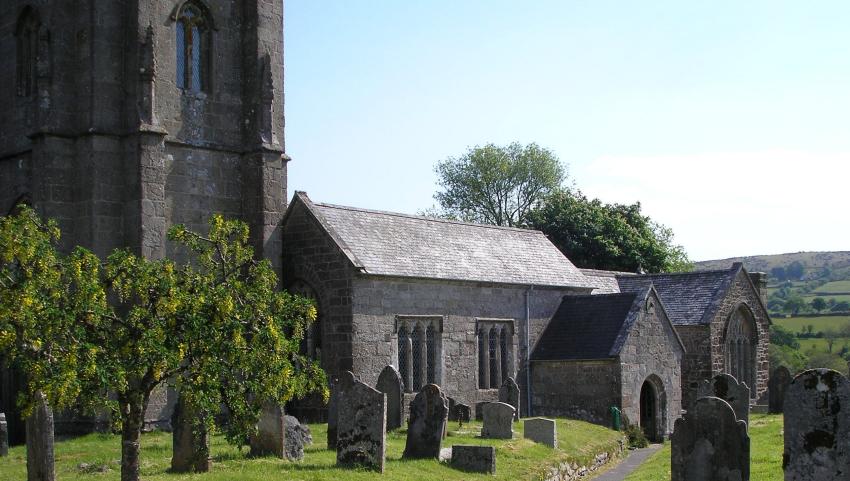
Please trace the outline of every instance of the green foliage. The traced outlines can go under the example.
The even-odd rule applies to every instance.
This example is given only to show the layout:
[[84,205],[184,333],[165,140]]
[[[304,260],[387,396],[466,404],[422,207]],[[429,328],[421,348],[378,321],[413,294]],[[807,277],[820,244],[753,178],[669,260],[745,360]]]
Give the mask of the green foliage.
[[670,229],[656,223],[641,213],[640,203],[628,205],[603,203],[597,199],[590,200],[580,192],[563,190],[550,195],[541,207],[528,216],[530,227],[543,231],[558,248],[578,267],[633,272],[643,269],[648,272],[668,272],[690,270],[691,265],[683,248],[673,243],[673,235]]
[[832,369],[846,374],[848,371],[847,361],[839,355],[828,352],[813,352],[808,356],[807,369],[822,368]]
[[800,344],[793,332],[786,329],[779,325],[774,324],[770,326],[770,343],[782,346],[787,346],[793,349],[800,349]]
[[810,304],[812,308],[819,312],[827,308],[827,302],[824,298],[820,297],[816,297],[811,300]]
[[783,308],[783,311],[796,315],[807,306],[805,300],[798,294],[794,293],[789,295],[789,297],[785,301]]
[[782,281],[786,280],[787,276],[785,270],[785,268],[781,266],[777,266],[770,270],[770,277],[775,280]]
[[787,278],[791,279],[798,280],[802,278],[804,273],[804,268],[803,264],[799,261],[792,261],[785,269]]
[[643,431],[640,426],[633,424],[629,423],[626,427],[625,431],[628,441],[629,447],[634,448],[642,448],[647,447],[649,443]]
[[788,368],[790,372],[794,373],[803,370],[807,366],[809,361],[808,357],[797,349],[787,346],[770,343],[769,348],[769,360],[771,369],[781,366]]
[[435,170],[441,190],[435,196],[443,211],[441,215],[462,220],[504,226],[521,226],[525,224],[528,213],[538,205],[546,195],[560,187],[566,176],[565,170],[554,153],[533,143],[523,146],[517,142],[506,146],[488,144],[471,148],[460,157],[450,157],[437,163]]

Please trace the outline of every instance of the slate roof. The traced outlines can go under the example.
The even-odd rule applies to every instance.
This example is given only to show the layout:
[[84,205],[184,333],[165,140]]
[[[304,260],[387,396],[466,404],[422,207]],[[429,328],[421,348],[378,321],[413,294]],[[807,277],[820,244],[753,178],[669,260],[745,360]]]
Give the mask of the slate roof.
[[608,271],[582,268],[580,270],[589,280],[594,287],[593,294],[604,294],[621,293],[618,282],[617,277],[618,274],[628,274],[614,271]]
[[743,266],[739,263],[735,263],[731,269],[706,271],[698,271],[685,273],[635,275],[618,275],[617,280],[621,292],[635,292],[651,284],[654,286],[664,304],[671,321],[675,325],[698,325],[710,323],[714,316],[724,296],[733,283],[736,276]]
[[588,279],[539,231],[474,224],[313,202],[302,192],[296,192],[292,205],[300,200],[306,205],[352,263],[364,273],[373,275],[487,282],[506,284],[593,288]]
[[626,336],[621,336],[624,326],[630,325],[630,316],[637,299],[645,297],[636,292],[617,294],[601,294],[574,296],[564,296],[561,304],[542,334],[532,354],[531,361],[554,360],[593,360],[614,358]]

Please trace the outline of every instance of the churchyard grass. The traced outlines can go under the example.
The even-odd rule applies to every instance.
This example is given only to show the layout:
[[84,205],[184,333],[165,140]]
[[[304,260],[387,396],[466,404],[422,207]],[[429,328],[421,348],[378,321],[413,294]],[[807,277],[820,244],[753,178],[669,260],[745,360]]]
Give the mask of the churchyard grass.
[[[784,448],[783,433],[783,415],[751,414],[750,418],[751,422],[749,428],[751,456],[750,479],[761,481],[782,481],[784,477],[782,469],[782,456]],[[635,471],[627,477],[625,481],[668,481],[671,477],[670,467],[671,455],[671,448],[669,440],[662,449],[654,454]]]
[[[443,442],[443,448],[456,444],[491,445],[497,448],[497,476],[460,472],[434,460],[400,460],[406,440],[405,431],[390,432],[387,437],[387,459],[384,475],[378,476],[372,471],[335,468],[335,452],[324,449],[327,424],[310,424],[314,443],[305,448],[305,459],[300,462],[288,462],[271,457],[250,459],[233,447],[226,444],[222,436],[213,436],[211,440],[212,472],[201,474],[170,474],[171,434],[161,432],[145,434],[142,438],[141,477],[147,481],[181,481],[186,480],[209,481],[270,481],[275,479],[329,481],[381,479],[385,481],[398,480],[446,481],[471,479],[506,480],[541,480],[549,467],[566,460],[582,464],[591,462],[595,455],[602,452],[615,452],[622,435],[609,429],[578,421],[558,420],[559,449],[555,450],[522,438],[522,422],[514,423],[514,440],[485,440],[476,437],[481,428],[480,422],[473,422],[458,430],[455,422],[449,423],[449,435]],[[94,434],[56,443],[57,481],[72,480],[112,481],[120,479],[120,436]],[[0,458],[0,480],[26,479],[26,462],[24,446],[12,447],[9,457]],[[104,473],[86,473],[78,467],[82,462],[96,467],[105,464],[111,471]]]

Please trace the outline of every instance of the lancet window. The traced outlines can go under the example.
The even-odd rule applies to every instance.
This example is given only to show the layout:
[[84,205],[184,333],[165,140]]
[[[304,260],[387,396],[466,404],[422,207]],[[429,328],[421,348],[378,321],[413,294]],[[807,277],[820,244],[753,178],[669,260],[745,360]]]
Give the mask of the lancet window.
[[483,389],[497,389],[507,377],[512,377],[514,361],[513,350],[513,339],[514,333],[513,322],[509,320],[490,320],[478,319],[477,324],[478,364],[478,388]]
[[397,347],[399,371],[404,384],[405,392],[416,392],[429,383],[440,384],[441,372],[441,354],[442,316],[397,316],[396,321]]

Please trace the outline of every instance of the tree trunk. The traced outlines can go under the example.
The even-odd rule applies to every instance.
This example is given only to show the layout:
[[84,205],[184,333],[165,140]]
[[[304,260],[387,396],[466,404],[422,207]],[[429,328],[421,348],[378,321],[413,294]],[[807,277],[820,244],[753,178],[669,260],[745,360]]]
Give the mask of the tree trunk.
[[122,414],[122,448],[121,471],[121,481],[139,481],[140,477],[139,468],[140,446],[140,439],[142,427],[143,427],[146,404],[144,396],[136,395],[131,397],[121,406]]

